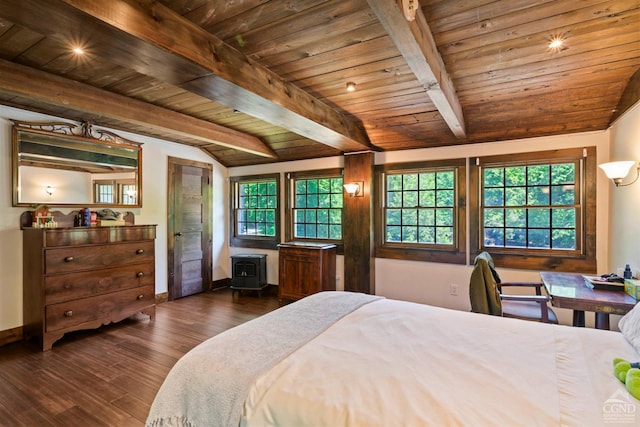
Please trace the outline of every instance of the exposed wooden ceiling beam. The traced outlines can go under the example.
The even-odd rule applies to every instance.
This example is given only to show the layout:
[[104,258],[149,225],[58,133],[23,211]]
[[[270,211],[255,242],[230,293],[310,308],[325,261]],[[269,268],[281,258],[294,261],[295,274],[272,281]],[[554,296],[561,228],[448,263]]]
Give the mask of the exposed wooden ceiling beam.
[[63,106],[68,109],[138,124],[189,137],[212,144],[223,146],[274,159],[278,156],[271,148],[256,137],[215,124],[150,104],[119,95],[81,83],[6,61],[0,59],[0,93],[20,97],[25,97],[56,106]]
[[402,1],[376,0],[367,0],[370,6],[419,81],[451,130],[459,138],[465,138],[466,134],[463,113],[452,81],[438,52],[434,39],[424,15],[416,0],[416,12],[414,20],[408,22],[402,11]]
[[611,126],[615,120],[623,114],[639,101],[640,101],[640,67],[629,80],[619,100],[616,108],[608,125]]
[[294,85],[289,83],[265,67],[254,61],[216,37],[156,1],[142,0],[125,0],[105,2],[100,0],[4,0],[0,4],[0,15],[42,34],[62,40],[77,33],[77,28],[82,28],[82,34],[103,55],[124,66],[130,67],[141,73],[181,87],[229,107],[343,151],[373,149],[363,129],[336,110]]

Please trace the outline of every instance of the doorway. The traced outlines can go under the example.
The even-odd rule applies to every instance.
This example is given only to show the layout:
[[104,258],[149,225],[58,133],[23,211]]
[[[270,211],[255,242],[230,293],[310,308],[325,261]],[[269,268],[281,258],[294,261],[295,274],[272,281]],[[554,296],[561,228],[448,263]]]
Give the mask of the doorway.
[[169,157],[168,162],[168,219],[167,224],[168,252],[168,301],[208,290],[211,285],[212,257],[211,253],[212,239],[212,214],[211,210],[212,190],[212,165],[199,162]]

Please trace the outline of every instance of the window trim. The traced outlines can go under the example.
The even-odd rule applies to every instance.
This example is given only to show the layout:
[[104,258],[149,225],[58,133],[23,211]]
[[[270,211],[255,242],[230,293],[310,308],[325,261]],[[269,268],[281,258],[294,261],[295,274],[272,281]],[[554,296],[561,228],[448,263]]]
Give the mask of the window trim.
[[126,186],[131,186],[135,187],[134,192],[137,188],[135,184],[135,179],[126,179],[122,180],[116,180],[118,191],[118,203],[125,206],[135,206],[138,201],[138,196],[135,192],[134,203],[124,203],[124,199],[126,195],[125,191],[122,189]]
[[[377,189],[374,193],[374,227],[375,257],[382,258],[458,264],[466,264],[466,185],[467,163],[466,158],[406,163],[384,164],[375,166],[374,177]],[[453,249],[450,245],[444,250],[434,246],[424,247],[419,245],[401,244],[391,244],[385,242],[384,220],[383,216],[386,185],[384,178],[386,173],[406,171],[406,173],[421,171],[433,171],[439,169],[453,169],[456,183],[454,190],[456,203],[454,207],[455,225]]]
[[[294,200],[295,194],[294,183],[296,179],[330,178],[343,177],[344,173],[342,168],[330,168],[332,169],[310,170],[291,172],[285,174],[286,179],[285,192],[285,241],[292,241],[315,242],[335,244],[337,247],[337,251],[340,255],[344,253],[344,247],[343,240],[325,239],[299,238],[295,237],[294,226],[295,228],[293,211],[295,205]],[[344,202],[342,209],[344,215]],[[342,193],[344,199],[344,190]]]
[[[92,181],[93,203],[98,204],[118,204],[119,202],[118,192],[119,188],[115,179],[95,179]],[[101,186],[110,187],[112,192],[111,195],[113,200],[110,202],[103,201],[101,198],[100,189]]]
[[[592,273],[597,270],[596,253],[596,198],[597,168],[596,147],[586,147],[514,154],[479,157],[470,159],[470,207],[470,256],[469,263],[473,264],[475,257],[484,250],[490,252],[496,266],[532,270],[577,272]],[[581,229],[577,230],[576,241],[582,244],[580,248],[570,254],[561,250],[529,249],[490,247],[485,249],[482,240],[482,218],[481,214],[482,172],[483,167],[492,166],[528,165],[558,163],[564,161],[578,161],[579,167],[576,182],[580,190],[579,199],[580,217],[577,222],[582,224]]]
[[[123,190],[123,186],[133,186],[137,190],[136,182],[134,178],[114,179],[93,179],[92,183],[93,203],[98,205],[103,204],[116,205],[126,207],[134,207],[138,205],[138,195],[136,190],[134,203],[124,203],[125,194]],[[112,193],[112,201],[105,201],[100,199],[100,194],[99,190],[100,186],[111,187]]]
[[[230,202],[229,241],[230,246],[263,249],[271,249],[276,250],[280,240],[281,219],[280,214],[280,173],[268,174],[241,176],[229,177],[230,186],[229,197]],[[236,212],[238,208],[238,185],[244,182],[266,181],[275,179],[276,185],[276,197],[275,220],[275,236],[249,236],[237,234],[237,217]]]

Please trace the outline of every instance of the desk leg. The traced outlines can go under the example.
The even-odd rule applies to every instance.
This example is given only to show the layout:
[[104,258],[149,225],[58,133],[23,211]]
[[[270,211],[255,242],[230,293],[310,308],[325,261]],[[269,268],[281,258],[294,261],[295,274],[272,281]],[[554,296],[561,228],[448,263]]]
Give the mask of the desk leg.
[[580,310],[574,310],[573,313],[573,326],[580,327],[584,327],[585,325],[585,312]]
[[599,312],[595,312],[595,326],[597,329],[601,329],[610,330],[609,315],[608,313]]

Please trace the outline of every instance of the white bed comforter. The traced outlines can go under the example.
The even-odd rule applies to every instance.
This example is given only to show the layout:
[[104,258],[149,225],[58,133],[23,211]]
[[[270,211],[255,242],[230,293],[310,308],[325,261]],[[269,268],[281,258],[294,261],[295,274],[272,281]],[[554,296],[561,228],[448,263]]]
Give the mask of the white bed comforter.
[[176,363],[163,383],[155,398],[148,415],[146,425],[150,427],[193,427],[197,426],[220,427],[234,427],[239,424],[244,401],[254,380],[281,360],[330,327],[339,319],[361,306],[381,298],[375,296],[355,293],[333,292],[323,292],[291,304],[224,332],[202,343],[187,353]]
[[[241,425],[248,427],[269,425],[288,426],[518,426],[570,426],[613,425],[631,420],[640,423],[640,406],[612,375],[612,360],[615,356],[640,361],[638,353],[616,332],[542,324],[444,309],[417,304],[383,299],[365,305],[343,318],[260,376],[252,386],[244,406]],[[632,405],[625,408],[637,414],[624,418],[611,413],[611,399]]]

